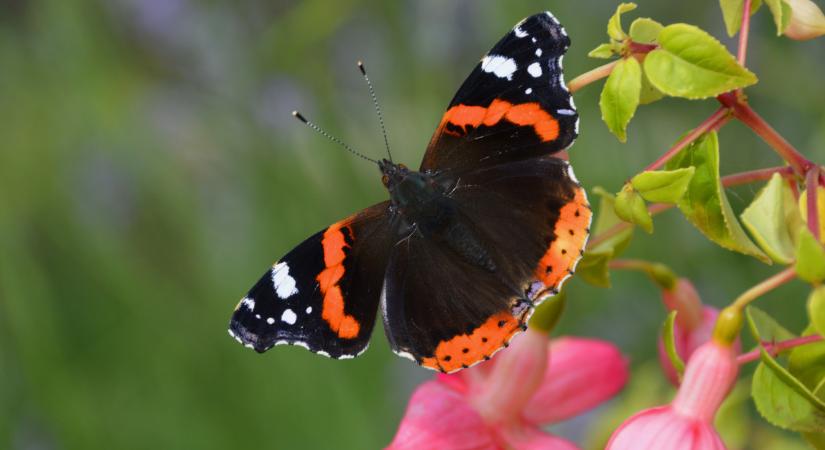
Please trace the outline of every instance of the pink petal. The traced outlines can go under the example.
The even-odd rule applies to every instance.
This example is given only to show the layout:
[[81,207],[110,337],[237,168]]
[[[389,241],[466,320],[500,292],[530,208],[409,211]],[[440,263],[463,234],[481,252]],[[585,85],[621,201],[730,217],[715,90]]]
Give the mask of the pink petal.
[[[702,309],[702,318],[693,330],[687,330],[677,322],[674,327],[674,339],[677,352],[684,362],[689,360],[695,349],[709,340],[712,334],[719,311],[715,308],[707,306]],[[660,337],[659,342],[659,361],[666,376],[671,383],[678,386],[679,383],[677,374],[666,353],[663,342]]]
[[467,398],[488,424],[509,422],[520,417],[521,412],[542,381],[547,365],[549,340],[546,334],[529,328],[527,331],[515,337],[509,348],[501,352],[492,359],[492,367],[481,385],[475,384]]
[[659,407],[642,411],[633,416],[621,425],[614,433],[607,445],[606,450],[726,450],[725,446],[718,434],[709,422],[690,418],[677,413],[670,407]]
[[592,408],[613,396],[624,386],[628,377],[627,363],[617,348],[608,342],[598,340],[567,337],[553,341],[550,350],[552,354],[551,361],[540,386],[523,411],[523,416],[529,423],[544,424],[554,423],[572,417]]
[[685,416],[708,422],[712,421],[719,407],[736,381],[738,370],[738,365],[736,361],[736,350],[731,346],[722,345],[712,340],[697,348],[687,363],[683,381],[672,404],[675,411]]
[[515,422],[498,428],[497,433],[499,439],[503,441],[507,448],[522,450],[578,450],[578,447],[572,443],[564,439],[542,431],[532,425],[521,422]]
[[438,381],[430,381],[419,386],[411,398],[407,409],[392,443],[386,448],[390,450],[423,449],[468,450],[495,450],[499,449],[493,438],[491,431],[478,414],[465,400],[463,396]]

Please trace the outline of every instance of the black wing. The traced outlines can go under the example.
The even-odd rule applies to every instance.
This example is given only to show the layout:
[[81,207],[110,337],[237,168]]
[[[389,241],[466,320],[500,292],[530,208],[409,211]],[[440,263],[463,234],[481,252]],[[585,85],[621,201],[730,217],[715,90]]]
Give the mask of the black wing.
[[571,43],[564,29],[550,13],[546,12],[526,18],[498,42],[475,68],[463,84],[449,106],[432,138],[422,163],[421,170],[464,172],[486,166],[554,153],[570,146],[578,134],[578,117],[571,96],[564,83],[562,71],[562,57]]
[[447,228],[452,246],[415,232],[395,246],[388,265],[382,303],[385,331],[395,352],[430,368],[446,372],[456,371],[490,357],[524,327],[534,304],[557,292],[563,282],[572,274],[585,246],[589,231],[591,212],[584,191],[579,185],[566,161],[555,158],[537,158],[483,169],[464,175],[449,198],[453,206]]
[[306,240],[273,265],[240,301],[231,319],[229,333],[245,346],[263,352],[276,345],[286,344],[303,346],[313,352],[335,358],[355,357],[366,349],[373,328],[379,301],[383,275],[391,246],[388,213],[389,202],[383,202],[336,223]]

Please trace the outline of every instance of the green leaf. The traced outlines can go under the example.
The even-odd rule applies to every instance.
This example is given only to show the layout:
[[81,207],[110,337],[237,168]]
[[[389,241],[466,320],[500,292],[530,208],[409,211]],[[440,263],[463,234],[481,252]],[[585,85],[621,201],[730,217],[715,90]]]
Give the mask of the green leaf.
[[777,31],[777,36],[782,35],[785,31],[790,23],[790,20],[792,16],[792,11],[790,6],[783,0],[764,0],[773,16]]
[[716,132],[710,132],[703,135],[672,158],[666,165],[667,170],[690,167],[695,167],[695,172],[689,184],[688,189],[678,206],[688,220],[702,232],[706,237],[724,248],[753,256],[769,264],[771,260],[748,238],[730,207],[722,186],[719,174],[719,146]]
[[652,218],[648,210],[644,200],[632,187],[628,182],[617,195],[615,206],[616,215],[624,221],[638,225],[648,233],[652,233],[653,229]]
[[[760,345],[761,362],[754,373],[752,385],[752,395],[758,411],[767,421],[782,428],[805,432],[813,432],[825,429],[825,404],[819,399],[798,379],[782,366]],[[747,320],[752,333],[758,342],[765,342],[765,336],[761,336],[757,325],[754,320],[753,308],[749,306],[746,310]]]
[[629,57],[620,60],[612,70],[605,84],[601,94],[599,104],[603,120],[614,135],[622,142],[626,142],[626,128],[634,114],[639,104],[641,85],[641,66],[635,58]]
[[760,309],[754,306],[747,306],[746,312],[751,332],[754,338],[758,343],[765,342],[777,342],[795,338],[796,336],[781,325],[772,317]]
[[596,287],[607,288],[611,287],[608,264],[611,259],[613,259],[614,253],[610,248],[605,250],[595,251],[590,250],[586,251],[576,267],[576,275],[584,281]]
[[652,103],[662,98],[665,94],[660,91],[654,86],[650,82],[646,74],[643,69],[642,74],[642,79],[639,103],[643,105]]
[[[600,201],[597,216],[593,230],[593,235],[595,236],[605,232],[618,224],[623,222],[615,213],[615,196],[598,186],[592,189],[593,193],[600,196]],[[611,250],[613,253],[612,257],[617,257],[626,249],[629,244],[633,234],[633,227],[628,228],[603,241],[591,249],[595,251]]]
[[676,203],[682,198],[687,190],[690,181],[695,171],[694,167],[688,167],[670,171],[645,171],[635,176],[631,179],[631,183],[634,189],[646,200],[652,202]]
[[799,278],[813,284],[818,284],[825,280],[825,250],[822,246],[810,232],[807,227],[800,230],[797,248],[797,257],[795,269]]
[[659,34],[664,27],[658,22],[649,18],[638,18],[633,21],[630,27],[629,33],[631,40],[637,43],[652,44],[656,42]]
[[[722,10],[723,16],[725,22],[728,35],[732,37],[738,32],[741,27],[744,7],[744,0],[720,0],[720,6]],[[757,11],[761,5],[761,0],[753,0],[751,4],[751,15]]]
[[609,43],[603,43],[598,46],[594,49],[589,52],[588,56],[592,58],[608,59],[617,54],[615,50],[614,45]]
[[[788,370],[819,398],[825,401],[825,387],[822,386],[825,381],[825,342],[820,341],[796,347],[791,350],[788,359]],[[811,325],[801,334],[805,336],[816,334],[815,328]]]
[[679,379],[681,380],[685,368],[685,364],[679,355],[675,346],[674,327],[677,311],[674,310],[670,312],[662,328],[662,338],[664,347],[667,355],[677,374]]
[[713,97],[725,92],[751,85],[757,82],[756,76],[740,65],[736,60],[718,40],[699,28],[688,24],[675,24],[664,27],[658,38],[660,48],[651,51],[645,58],[644,69],[651,83],[658,89],[668,95],[692,99]]
[[740,216],[743,224],[756,242],[773,261],[782,264],[788,264],[793,261],[795,252],[795,244],[793,238],[793,234],[789,228],[788,216],[794,213],[798,216],[798,208],[788,185],[779,174],[775,174]]
[[612,40],[621,41],[628,37],[626,33],[623,30],[621,23],[621,15],[626,12],[633,10],[638,6],[634,3],[621,3],[617,8],[613,16],[609,19],[607,27],[607,33]]
[[812,324],[820,336],[825,336],[825,286],[819,286],[812,291],[808,299],[808,312]]

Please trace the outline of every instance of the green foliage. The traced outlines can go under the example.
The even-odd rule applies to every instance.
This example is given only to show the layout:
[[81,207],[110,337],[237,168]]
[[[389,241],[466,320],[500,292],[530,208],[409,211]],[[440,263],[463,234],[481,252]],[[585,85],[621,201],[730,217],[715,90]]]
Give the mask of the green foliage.
[[[600,200],[596,222],[592,230],[594,235],[598,235],[610,229],[623,221],[615,214],[615,195],[598,186],[592,189],[593,193],[599,196]],[[611,250],[614,256],[619,256],[630,243],[633,233],[632,227],[618,233],[592,248],[592,250],[599,251],[608,249]]]
[[636,18],[631,24],[629,32],[629,36],[633,42],[648,44],[653,44],[657,41],[659,34],[662,30],[664,28],[662,24],[650,18]]
[[615,205],[615,211],[617,216],[625,221],[639,226],[648,233],[653,233],[653,225],[652,218],[644,200],[640,194],[634,190],[632,186],[628,182],[617,195]]
[[644,69],[651,83],[659,90],[670,96],[697,99],[712,97],[738,88],[742,88],[756,83],[757,79],[755,75],[741,66],[720,42],[704,31],[692,25],[684,24],[673,24],[665,27],[658,36],[659,48],[650,52],[645,58]]
[[619,52],[615,45],[611,43],[603,43],[598,46],[589,52],[587,56],[594,58],[607,59],[619,53]]
[[614,40],[619,41],[626,39],[629,36],[625,33],[621,24],[621,15],[626,12],[636,9],[637,5],[634,3],[621,3],[617,8],[613,16],[609,19],[607,27],[607,33],[610,38]]
[[807,228],[803,228],[800,232],[796,253],[797,258],[796,260],[795,269],[799,278],[813,284],[818,284],[825,280],[825,248],[821,245]]
[[740,216],[745,227],[766,254],[775,262],[782,264],[788,264],[792,262],[795,256],[796,245],[795,238],[801,225],[801,218],[792,191],[780,174],[774,174],[771,179]]
[[607,288],[611,287],[608,263],[613,259],[614,255],[612,248],[602,250],[587,250],[578,264],[576,270],[577,276],[586,282],[592,285],[603,288]]
[[753,327],[758,331],[758,335],[762,341],[773,342],[779,342],[797,337],[776,321],[773,317],[762,310],[754,306],[748,306],[747,310],[748,318]]
[[825,286],[819,286],[814,288],[809,297],[807,304],[809,317],[813,326],[818,334],[825,337]]
[[[729,36],[733,36],[738,32],[741,27],[744,9],[745,0],[720,0],[720,4],[727,32]],[[761,0],[753,0],[751,3],[751,9],[750,14],[753,15],[758,10],[761,5]]]
[[662,337],[663,343],[666,353],[680,380],[684,372],[685,366],[684,362],[679,355],[676,348],[674,336],[675,326],[675,319],[678,311],[671,311],[668,316],[662,327]]
[[708,238],[724,248],[753,256],[765,262],[770,262],[769,258],[748,238],[738,222],[728,202],[719,174],[719,145],[716,131],[705,134],[683,149],[665,165],[668,170],[691,167],[696,169],[684,196],[678,205],[688,220]]
[[790,23],[792,12],[790,5],[783,0],[764,0],[772,14],[777,31],[777,36],[782,35],[785,31]]
[[622,142],[626,142],[626,128],[634,114],[639,103],[641,84],[641,66],[635,58],[629,57],[620,60],[613,69],[606,82],[601,94],[599,105],[602,113],[602,118],[612,133]]
[[[760,347],[761,362],[754,373],[752,384],[752,395],[758,411],[769,422],[777,426],[795,431],[814,432],[825,429],[825,404],[810,391],[802,382],[783,367],[766,351],[764,347]],[[766,340],[752,316],[752,309],[748,308],[747,315],[749,327],[754,337],[759,343]]]
[[695,167],[688,167],[670,171],[646,171],[636,175],[631,180],[632,187],[647,201],[654,202],[675,203],[682,199],[686,191],[695,171]]

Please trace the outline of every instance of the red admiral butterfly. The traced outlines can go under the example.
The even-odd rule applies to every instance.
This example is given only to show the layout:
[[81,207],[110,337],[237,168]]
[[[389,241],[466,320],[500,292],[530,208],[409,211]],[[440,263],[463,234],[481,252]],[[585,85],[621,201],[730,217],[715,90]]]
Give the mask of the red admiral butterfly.
[[229,334],[260,353],[280,344],[298,345],[325,356],[342,359],[355,357],[366,350],[379,307],[392,351],[436,371],[454,372],[488,358],[525,327],[533,308],[546,297],[557,293],[580,259],[590,230],[591,212],[586,196],[567,162],[552,155],[571,146],[578,133],[578,116],[562,76],[562,57],[571,43],[564,29],[549,12],[527,17],[501,39],[473,70],[448,107],[428,147],[418,172],[386,159],[378,162],[390,199],[340,221],[306,240],[273,265],[238,304],[231,320]]

